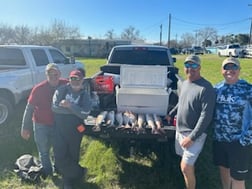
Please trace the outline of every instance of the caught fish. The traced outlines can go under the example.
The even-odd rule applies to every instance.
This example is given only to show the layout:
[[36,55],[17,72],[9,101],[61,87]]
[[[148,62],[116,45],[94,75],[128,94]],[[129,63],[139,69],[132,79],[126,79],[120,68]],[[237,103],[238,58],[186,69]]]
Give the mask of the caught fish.
[[131,125],[132,129],[136,129],[137,123],[137,118],[136,114],[132,113],[134,112],[129,112],[128,116],[129,118],[129,125]]
[[122,126],[123,124],[123,117],[122,112],[117,112],[115,116],[116,122],[117,122],[117,126]]
[[127,110],[125,113],[124,111],[123,118],[123,122],[124,128],[131,128],[130,123],[130,119],[129,114],[130,114]]
[[96,121],[96,126],[101,126],[102,124],[103,123],[104,123],[106,116],[108,113],[107,111],[104,111],[100,112],[101,113],[97,116]]
[[108,112],[106,120],[106,126],[110,127],[114,125],[115,119],[115,112],[113,111],[109,111],[111,112]]
[[153,116],[155,124],[156,124],[157,128],[157,129],[161,128],[162,124],[161,118],[155,114]]
[[160,117],[155,114],[153,116],[155,124],[156,124],[158,134],[165,134],[165,132],[162,128],[162,121]]
[[145,120],[145,116],[142,114],[138,114],[138,116],[137,123],[139,128],[143,128],[143,127]]
[[97,132],[101,130],[101,128],[100,128],[102,124],[103,123],[104,123],[106,116],[108,112],[107,111],[103,111],[101,112],[100,112],[96,119],[95,124],[95,126],[91,129],[96,132]]
[[146,119],[147,125],[151,128],[151,132],[152,134],[156,134],[156,128],[153,117],[151,114],[146,114]]
[[143,127],[145,122],[145,116],[142,114],[138,114],[137,122],[138,128],[137,129],[139,133],[145,133],[145,131]]

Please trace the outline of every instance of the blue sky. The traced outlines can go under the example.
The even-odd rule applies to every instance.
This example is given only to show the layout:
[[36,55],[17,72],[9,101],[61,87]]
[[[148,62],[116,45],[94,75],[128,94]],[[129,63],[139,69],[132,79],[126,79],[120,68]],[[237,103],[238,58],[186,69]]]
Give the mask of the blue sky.
[[180,39],[181,35],[185,33],[196,33],[197,30],[207,27],[211,27],[216,29],[220,35],[243,33],[249,33],[252,15],[252,0],[0,0],[0,23],[12,26],[21,25],[26,25],[32,27],[47,27],[51,25],[55,19],[65,22],[69,26],[79,27],[81,35],[86,39],[89,35],[93,38],[104,38],[108,30],[113,30],[118,37],[127,27],[132,26],[140,32],[140,36],[148,41],[159,41],[160,35],[160,25],[162,25],[162,37],[163,41],[167,41],[168,37],[168,23],[169,13],[171,16],[171,39]]

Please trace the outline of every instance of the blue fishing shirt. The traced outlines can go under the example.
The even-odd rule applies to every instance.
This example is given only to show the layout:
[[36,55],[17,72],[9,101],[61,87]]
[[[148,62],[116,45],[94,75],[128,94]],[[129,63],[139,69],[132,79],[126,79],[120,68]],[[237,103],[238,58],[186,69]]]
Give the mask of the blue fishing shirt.
[[214,140],[228,142],[239,141],[241,145],[246,146],[252,144],[252,85],[245,81],[240,79],[234,84],[228,84],[223,81],[215,86],[216,92],[216,106],[214,120]]

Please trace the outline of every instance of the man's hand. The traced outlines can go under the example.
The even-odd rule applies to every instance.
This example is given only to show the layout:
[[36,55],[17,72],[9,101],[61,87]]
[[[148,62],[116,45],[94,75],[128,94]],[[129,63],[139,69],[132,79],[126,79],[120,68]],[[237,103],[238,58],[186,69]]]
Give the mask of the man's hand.
[[21,131],[21,137],[26,140],[28,140],[30,137],[30,131],[26,129],[22,130]]
[[188,137],[186,137],[182,140],[181,145],[181,146],[185,148],[189,148],[193,143],[193,141]]
[[59,105],[63,107],[68,108],[72,105],[71,104],[68,100],[62,100]]

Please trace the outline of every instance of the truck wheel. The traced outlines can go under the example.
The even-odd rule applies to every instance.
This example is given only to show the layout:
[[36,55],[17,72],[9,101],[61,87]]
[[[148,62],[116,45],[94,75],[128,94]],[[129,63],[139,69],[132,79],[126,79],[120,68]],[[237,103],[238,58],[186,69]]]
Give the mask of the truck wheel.
[[12,115],[13,111],[13,108],[11,104],[7,99],[0,97],[0,126],[3,126],[5,122],[6,123],[9,120],[11,115]]

